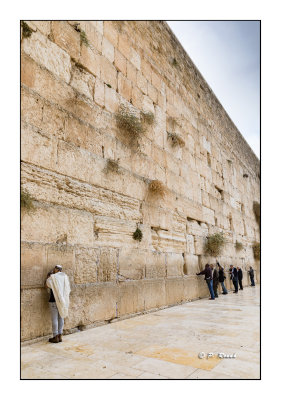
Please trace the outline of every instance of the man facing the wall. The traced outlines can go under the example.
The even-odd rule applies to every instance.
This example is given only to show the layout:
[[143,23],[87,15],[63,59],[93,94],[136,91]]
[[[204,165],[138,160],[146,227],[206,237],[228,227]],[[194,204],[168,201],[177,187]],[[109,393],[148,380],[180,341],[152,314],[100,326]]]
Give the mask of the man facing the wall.
[[53,337],[48,340],[52,343],[57,343],[62,342],[62,335],[64,323],[64,319],[68,314],[69,302],[70,286],[68,276],[62,272],[62,265],[56,265],[53,271],[48,274],[46,281],[46,287],[50,289],[50,295],[49,302],[51,314],[52,322]]

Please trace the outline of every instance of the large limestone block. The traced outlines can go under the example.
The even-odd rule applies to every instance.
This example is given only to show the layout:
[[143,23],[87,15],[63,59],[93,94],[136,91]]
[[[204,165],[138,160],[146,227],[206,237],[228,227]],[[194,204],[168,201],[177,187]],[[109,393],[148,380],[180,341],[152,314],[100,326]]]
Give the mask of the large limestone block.
[[195,236],[194,238],[195,254],[198,255],[203,255],[205,253],[206,237],[199,236]]
[[33,288],[35,289],[25,289],[21,291],[21,340],[27,340],[50,334],[52,330],[50,312],[48,302],[49,295],[48,294],[47,289]]
[[22,186],[35,198],[39,201],[44,202],[52,203],[91,212],[96,215],[101,215],[119,219],[124,219],[138,221],[141,219],[140,208],[140,203],[136,200],[130,197],[119,194],[115,192],[90,185],[47,170],[42,169],[33,165],[22,163]]
[[79,60],[79,64],[83,66],[86,70],[92,74],[97,78],[101,78],[101,74],[102,62],[101,57],[97,51],[93,48],[87,47],[89,46],[82,45],[81,50],[81,54]]
[[70,83],[73,88],[77,90],[77,92],[78,92],[92,100],[94,95],[95,81],[95,77],[80,67],[73,65],[72,70],[71,82]]
[[169,211],[147,202],[144,202],[142,205],[143,220],[145,224],[149,225],[152,227],[159,229],[168,230],[171,225],[172,221],[172,217],[170,212]]
[[51,21],[27,21],[29,25],[31,22],[33,28],[34,26],[46,36],[48,36],[50,34],[51,28]]
[[118,45],[118,29],[117,31],[115,24],[114,26],[114,21],[103,21],[103,27],[104,37],[106,37],[116,48]]
[[195,276],[190,276],[188,277],[184,277],[183,282],[183,297],[184,301],[194,300],[195,299],[199,297],[198,286],[198,278]]
[[75,117],[69,116],[65,122],[65,141],[83,149],[88,150],[98,156],[102,156],[102,146],[104,141],[102,135],[95,129],[87,124],[83,123]]
[[147,252],[142,250],[137,249],[133,249],[121,248],[119,255],[119,268],[118,277],[121,281],[125,279],[139,280],[145,278],[145,270],[146,264]]
[[150,251],[147,255],[146,272],[146,278],[152,279],[153,278],[162,278],[166,276],[166,275],[165,254],[163,253]]
[[89,325],[95,322],[109,320],[116,317],[116,312],[117,292],[115,283],[104,283],[97,285],[78,285],[72,289],[70,296],[70,301],[69,314],[65,321],[64,329],[68,329],[85,325]]
[[59,80],[52,74],[47,70],[42,68],[33,60],[29,57],[27,55],[23,54],[21,58],[21,81],[23,84],[36,92],[46,99],[61,106],[66,108],[68,104],[72,104],[75,94],[73,88],[63,81]]
[[112,64],[114,60],[114,47],[112,43],[105,37],[103,37],[102,44],[102,55],[106,57]]
[[101,74],[101,78],[105,84],[109,84],[115,91],[117,88],[117,71],[113,64],[105,57],[103,56],[102,55],[100,60]]
[[207,285],[205,280],[204,280],[202,276],[198,276],[200,277],[197,277],[198,285],[198,297],[201,298],[205,298],[210,296],[210,293]]
[[165,284],[166,290],[165,288],[166,294],[166,304],[168,305],[172,305],[180,303],[184,300],[183,282],[183,278],[168,278],[170,279],[166,279]]
[[111,246],[118,247],[126,246],[135,247],[136,243],[133,238],[133,234],[136,229],[136,224],[133,222],[122,220],[106,217],[100,217],[98,216],[94,218],[95,222],[94,228],[95,234],[95,243],[106,246],[109,242]]
[[21,287],[42,287],[44,284],[44,280],[46,277],[44,273],[46,269],[47,259],[46,246],[41,244],[22,242],[21,245]]
[[199,273],[199,260],[197,255],[187,254],[185,252],[184,257],[184,274],[187,275],[195,275],[198,271]]
[[148,279],[150,280],[145,280],[142,282],[143,286],[144,294],[145,310],[148,310],[161,307],[165,305],[166,304],[165,285],[165,281],[162,279]]
[[203,218],[204,222],[208,223],[212,225],[215,225],[214,214],[215,216],[214,210],[208,208],[203,206],[202,208],[203,212]]
[[39,96],[35,96],[29,92],[26,88],[22,88],[21,91],[21,111],[22,121],[40,128],[43,116],[43,108],[44,104],[42,100]]
[[[46,279],[47,273],[51,270],[58,264],[63,266],[63,271],[68,275],[71,286],[74,282],[75,264],[75,259],[74,248],[73,246],[69,246],[62,242],[63,243],[59,243],[52,245],[46,245],[47,260],[46,267],[44,273],[44,279]],[[62,236],[61,241],[67,238]],[[58,243],[60,240],[58,238]]]
[[98,273],[98,281],[101,282],[116,282],[117,278],[117,262],[118,250],[113,248],[102,248],[101,251],[99,258]]
[[61,79],[69,83],[71,75],[71,65],[70,58],[69,54],[54,43],[50,41],[47,37],[43,35],[38,31],[34,33],[29,37],[23,40],[22,49],[23,51],[39,64],[42,65]]
[[97,282],[98,276],[98,266],[100,255],[100,249],[90,248],[77,247],[75,250],[75,258],[74,281],[75,284],[80,284],[93,283]]
[[92,247],[94,242],[93,233],[93,218],[91,214],[86,212],[51,206],[46,206],[42,207],[36,207],[35,212],[29,214],[25,213],[22,215],[21,230],[22,240],[49,243],[55,243],[60,241],[65,237],[65,242],[72,245],[77,244]]
[[184,259],[182,254],[171,253],[167,253],[166,255],[167,269],[167,277],[183,276],[183,271]]
[[58,172],[67,176],[78,179],[85,182],[97,185],[102,186],[102,176],[101,172],[105,167],[105,163],[103,159],[99,158],[92,153],[88,151],[81,148],[76,147],[70,143],[60,141],[58,144],[58,164],[56,168]]
[[69,24],[65,21],[52,21],[52,33],[54,38],[54,42],[68,53],[73,59],[78,60],[80,53],[80,33],[75,30],[74,27]]
[[56,164],[57,154],[57,140],[53,137],[49,137],[49,135],[44,134],[38,129],[27,124],[23,122],[21,130],[21,158],[22,160],[33,164],[42,166],[48,169],[54,169]]
[[132,281],[130,282],[120,282],[118,288],[117,316],[120,316],[140,312],[144,310],[144,301],[145,301],[143,289],[143,282],[136,282]]
[[187,254],[195,254],[194,237],[195,236],[188,234],[190,235],[186,235],[186,250]]
[[159,251],[174,252],[178,252],[182,253],[185,251],[186,245],[185,233],[175,232],[169,232],[162,230],[153,231],[151,236],[152,238],[152,245],[155,250]]

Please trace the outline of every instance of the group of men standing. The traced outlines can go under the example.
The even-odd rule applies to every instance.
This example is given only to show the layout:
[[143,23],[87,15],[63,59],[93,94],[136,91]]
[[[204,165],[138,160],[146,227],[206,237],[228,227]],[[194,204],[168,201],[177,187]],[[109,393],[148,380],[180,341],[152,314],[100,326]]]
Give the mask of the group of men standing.
[[[205,269],[195,275],[205,275],[205,279],[210,293],[210,300],[214,300],[218,295],[218,290],[219,282],[221,285],[223,295],[229,294],[225,286],[224,282],[226,278],[225,272],[223,267],[217,261],[216,265],[212,264],[211,265],[207,264],[205,265]],[[238,293],[238,283],[239,285],[239,290],[243,290],[243,286],[242,282],[243,278],[243,272],[241,268],[230,265],[229,274],[230,272],[230,280],[232,281],[234,288],[234,293]],[[251,286],[255,286],[254,277],[254,271],[251,266],[248,272],[251,280]]]

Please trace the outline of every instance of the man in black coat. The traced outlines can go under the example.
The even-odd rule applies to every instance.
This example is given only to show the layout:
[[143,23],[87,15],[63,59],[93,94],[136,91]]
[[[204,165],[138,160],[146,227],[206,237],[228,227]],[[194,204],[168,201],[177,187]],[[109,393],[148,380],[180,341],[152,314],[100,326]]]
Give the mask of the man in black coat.
[[250,270],[248,271],[251,281],[251,286],[255,286],[254,277],[254,271],[252,267],[250,265]]
[[224,295],[228,294],[228,292],[225,286],[224,281],[226,278],[224,271],[224,269],[219,263],[218,261],[217,263],[218,268],[219,266],[219,281],[221,285],[223,291],[222,295],[223,293]]
[[238,271],[238,278],[239,286],[239,290],[243,290],[242,280],[243,278],[243,273],[241,268],[239,267],[237,267]]
[[211,294],[210,300],[215,300],[215,297],[213,289],[213,281],[212,270],[209,264],[206,264],[205,267],[205,269],[199,273],[195,274],[198,275],[205,275],[205,279],[208,286],[209,292],[210,290],[210,296]]
[[238,273],[237,268],[232,265],[230,265],[231,273],[231,278],[235,289],[233,293],[238,293]]

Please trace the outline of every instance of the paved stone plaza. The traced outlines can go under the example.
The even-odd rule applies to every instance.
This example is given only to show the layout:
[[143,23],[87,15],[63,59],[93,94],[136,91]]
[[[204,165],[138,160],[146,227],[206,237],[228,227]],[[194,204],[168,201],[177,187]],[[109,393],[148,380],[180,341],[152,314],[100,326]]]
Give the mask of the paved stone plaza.
[[[221,295],[214,301],[204,299],[169,308],[65,336],[60,344],[49,344],[46,340],[30,345],[22,345],[22,369],[21,378],[26,379],[164,379],[227,379],[232,378],[241,379],[258,379],[260,375],[260,310],[259,285],[254,288],[248,287],[236,294],[230,293],[226,296]],[[236,358],[228,359],[221,359],[216,355],[220,352],[231,355],[236,354]],[[214,353],[214,357],[198,359],[198,352]]]

